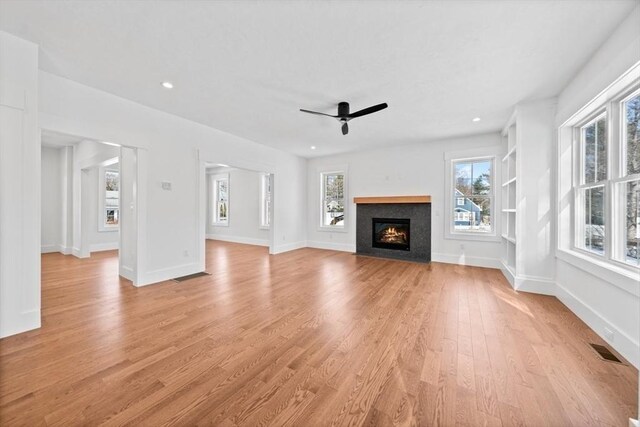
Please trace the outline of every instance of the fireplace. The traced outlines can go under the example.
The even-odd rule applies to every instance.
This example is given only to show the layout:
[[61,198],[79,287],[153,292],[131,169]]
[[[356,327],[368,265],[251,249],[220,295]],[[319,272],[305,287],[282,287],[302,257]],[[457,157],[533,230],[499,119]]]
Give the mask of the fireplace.
[[376,248],[381,248],[395,250],[410,251],[410,219],[382,218],[372,218],[372,246]]
[[397,196],[383,197],[375,196],[373,197],[355,197],[353,201],[357,204],[356,221],[356,254],[360,255],[427,263],[431,261],[431,196]]

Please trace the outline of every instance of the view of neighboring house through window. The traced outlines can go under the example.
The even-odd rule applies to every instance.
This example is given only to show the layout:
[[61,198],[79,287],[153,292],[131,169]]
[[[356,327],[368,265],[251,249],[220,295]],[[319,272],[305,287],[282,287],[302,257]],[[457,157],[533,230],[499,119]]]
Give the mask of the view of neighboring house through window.
[[111,228],[118,227],[119,223],[119,171],[116,170],[104,169],[104,208],[102,220],[104,228]]
[[269,174],[262,174],[261,177],[261,227],[266,228],[270,227],[271,220],[270,216],[271,206],[271,182]]
[[229,217],[229,181],[228,174],[224,174],[220,175],[216,175],[212,176],[213,202],[213,225],[228,225]]
[[343,228],[345,223],[345,194],[344,190],[345,184],[345,173],[341,171],[331,172],[321,173],[321,227]]
[[454,202],[453,208],[453,232],[458,233],[470,232],[475,233],[491,233],[493,225],[492,212],[494,195],[493,194],[493,158],[482,158],[480,159],[470,159],[454,161],[452,170],[453,174]]

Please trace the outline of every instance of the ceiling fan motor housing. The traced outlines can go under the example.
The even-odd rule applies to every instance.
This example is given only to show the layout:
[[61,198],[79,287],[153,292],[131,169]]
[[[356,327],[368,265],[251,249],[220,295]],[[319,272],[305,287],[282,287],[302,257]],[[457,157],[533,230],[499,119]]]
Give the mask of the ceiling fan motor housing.
[[338,116],[344,116],[348,115],[350,111],[348,102],[340,102],[338,105]]

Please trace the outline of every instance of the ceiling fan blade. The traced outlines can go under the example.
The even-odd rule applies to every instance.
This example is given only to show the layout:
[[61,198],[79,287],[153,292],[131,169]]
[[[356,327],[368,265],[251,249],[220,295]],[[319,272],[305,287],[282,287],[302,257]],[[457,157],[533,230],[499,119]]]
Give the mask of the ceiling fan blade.
[[373,113],[379,111],[388,107],[387,103],[383,103],[377,105],[366,108],[350,114],[347,116],[350,118],[354,118],[362,116]]
[[318,112],[302,109],[299,110],[302,112],[318,115],[328,116],[329,117],[336,118],[339,116],[336,116],[319,112]]
[[348,125],[345,121],[342,126],[342,133],[343,135],[347,135],[348,133]]

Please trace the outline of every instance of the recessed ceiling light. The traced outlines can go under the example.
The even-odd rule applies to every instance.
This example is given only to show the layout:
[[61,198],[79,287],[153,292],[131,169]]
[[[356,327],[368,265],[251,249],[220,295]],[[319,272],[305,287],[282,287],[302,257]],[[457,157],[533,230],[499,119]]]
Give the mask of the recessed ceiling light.
[[474,122],[479,122],[481,119],[478,117],[476,117],[471,120]]
[[164,81],[163,83],[162,81],[162,86],[167,89],[172,89],[174,87],[172,83],[168,81]]
[[310,148],[311,150],[315,150],[316,148],[316,146],[311,146]]

